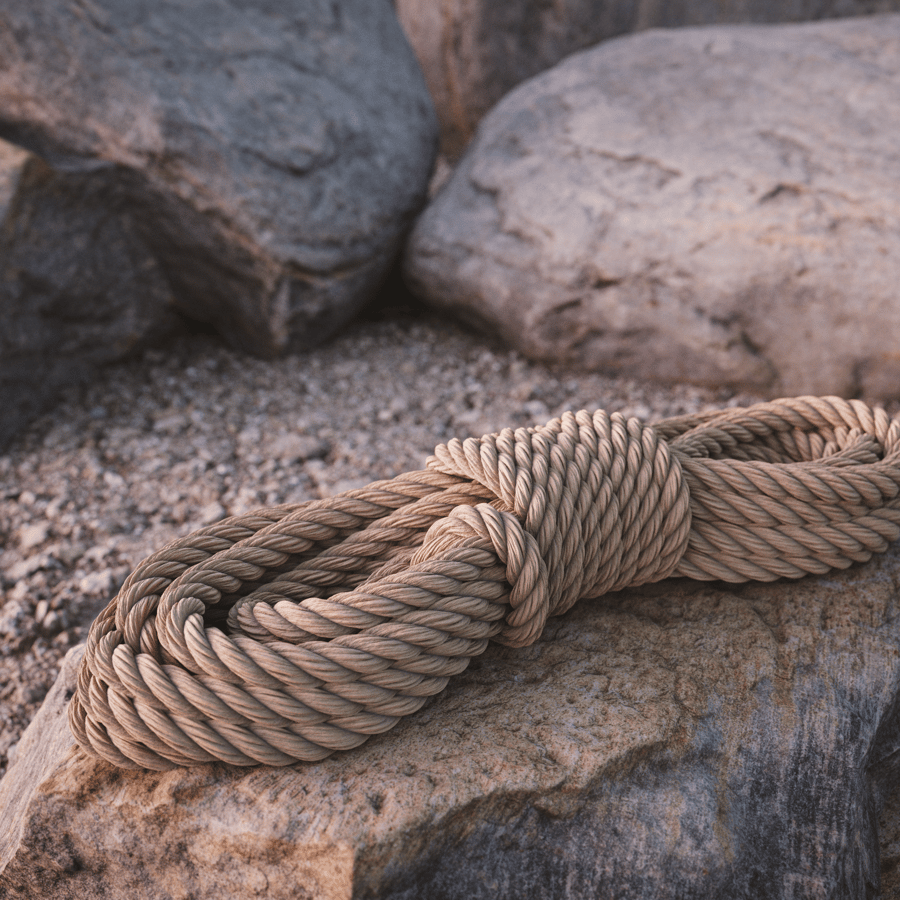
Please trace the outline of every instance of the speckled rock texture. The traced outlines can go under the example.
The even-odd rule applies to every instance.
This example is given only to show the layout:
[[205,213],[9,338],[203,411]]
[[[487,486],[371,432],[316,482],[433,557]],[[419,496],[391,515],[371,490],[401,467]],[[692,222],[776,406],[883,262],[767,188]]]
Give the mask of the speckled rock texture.
[[58,172],[29,151],[0,140],[0,448],[27,422],[51,406],[64,389],[93,377],[100,366],[125,358],[172,332],[178,326],[170,286],[140,236],[135,222],[105,179],[90,171]]
[[396,11],[421,63],[441,121],[442,151],[452,158],[460,156],[483,115],[513,87],[578,51],[615,36],[650,28],[749,22],[758,23],[791,22],[896,11],[900,10],[899,0],[678,0],[506,0],[500,3],[489,0],[395,0]]
[[436,116],[418,65],[388,2],[357,0],[274,3],[267,0],[207,0],[174,4],[137,0],[105,0],[65,3],[54,0],[7,0],[0,11],[0,136],[36,153],[57,172],[91,172],[129,206],[143,242],[165,276],[179,307],[192,318],[213,323],[234,346],[264,356],[315,345],[345,323],[372,295],[391,264],[412,218],[424,201],[437,141]]
[[896,137],[900,130],[900,15],[889,15],[795,25],[715,27],[652,31],[610,41],[575,56],[515,89],[489,115],[459,166],[418,222],[408,246],[405,271],[414,290],[433,304],[486,325],[531,357],[668,381],[737,386],[783,395],[808,393],[894,397],[900,380],[898,284],[900,280],[900,165]]
[[898,778],[900,675],[900,550],[896,547],[865,566],[797,582],[722,588],[678,580],[579,604],[527,650],[492,648],[422,711],[359,749],[314,765],[243,770],[217,766],[144,774],[117,770],[78,751],[65,731],[64,704],[74,676],[73,657],[27,735],[0,789],[3,822],[1,891],[9,898],[30,898],[37,883],[46,899],[263,895],[273,898],[595,898],[870,898],[879,896],[877,817],[887,790]]

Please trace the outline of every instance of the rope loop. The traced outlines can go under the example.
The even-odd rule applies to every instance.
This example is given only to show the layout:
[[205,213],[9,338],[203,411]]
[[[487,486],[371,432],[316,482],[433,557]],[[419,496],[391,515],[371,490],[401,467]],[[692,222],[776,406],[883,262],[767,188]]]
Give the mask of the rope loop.
[[541,427],[512,429],[439,446],[425,468],[320,501],[270,508],[225,520],[166,546],[139,565],[91,628],[68,720],[82,748],[120,767],[158,769],[220,760],[237,765],[286,765],[353,748],[420,708],[493,640],[517,648],[537,641],[547,620],[582,599],[675,575],[732,582],[796,578],[865,561],[900,537],[900,420],[852,399],[803,397],[664,420],[651,426],[613,412],[568,412]]
[[505,616],[505,626],[492,637],[498,642],[511,647],[523,647],[535,642],[542,632],[550,611],[550,592],[547,566],[534,536],[524,529],[521,523],[514,515],[487,504],[479,504],[474,507],[458,507],[446,518],[434,523],[426,534],[421,549],[411,558],[413,563],[441,557],[445,551],[458,546],[475,546],[496,555],[497,561],[505,566],[505,580],[509,585],[508,602],[510,607]]

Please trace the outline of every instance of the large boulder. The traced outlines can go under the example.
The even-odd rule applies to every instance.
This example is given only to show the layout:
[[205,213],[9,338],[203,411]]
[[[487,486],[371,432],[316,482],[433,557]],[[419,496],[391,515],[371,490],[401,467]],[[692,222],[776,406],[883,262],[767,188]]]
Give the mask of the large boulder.
[[91,171],[130,208],[140,236],[166,278],[178,307],[191,317],[213,323],[234,345],[265,357],[318,343],[354,314],[378,287],[426,193],[437,138],[436,118],[421,72],[389,4],[358,0],[277,4],[261,0],[239,3],[217,0],[170,4],[141,0],[98,0],[87,5],[50,0],[8,0],[0,17],[0,136],[33,151],[58,172]]
[[523,651],[492,647],[421,711],[360,748],[313,765],[243,770],[215,764],[157,774],[118,770],[77,750],[66,728],[65,705],[74,685],[76,657],[69,658],[59,681],[21,743],[0,789],[0,893],[7,898],[63,898],[101,898],[265,895],[270,898],[569,898],[735,898],[836,897],[851,900],[877,897],[879,878],[877,816],[900,771],[900,653],[900,547],[864,565],[804,581],[730,587],[671,581],[582,603],[551,623],[541,641]]
[[415,291],[435,305],[487,325],[531,357],[642,377],[766,391],[896,397],[900,392],[900,302],[900,159],[896,144],[900,129],[900,14],[799,25],[718,27],[648,32],[614,40],[579,54],[519,87],[493,110],[450,180],[419,220],[407,248],[406,273]]
[[139,234],[139,227],[111,185],[92,171],[56,171],[30,152],[0,140],[0,448],[30,419],[50,406],[64,388],[89,378],[100,365],[119,360],[163,336],[177,325],[170,286]]
[[900,10],[900,0],[694,0],[673,3],[654,0],[444,0],[395,0],[396,11],[421,63],[441,121],[442,149],[450,158],[459,157],[485,113],[514,86],[548,68],[573,53],[612,37],[649,28],[747,22],[764,23],[789,22]]

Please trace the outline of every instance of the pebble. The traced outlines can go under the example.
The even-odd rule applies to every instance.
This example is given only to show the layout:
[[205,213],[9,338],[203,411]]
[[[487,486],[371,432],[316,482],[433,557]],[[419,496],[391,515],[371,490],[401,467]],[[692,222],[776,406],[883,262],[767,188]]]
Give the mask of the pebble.
[[223,506],[217,501],[212,501],[204,506],[200,511],[199,520],[203,525],[207,525],[212,524],[226,517],[228,513]]
[[15,637],[22,632],[23,626],[28,618],[27,610],[21,600],[12,600],[4,604],[0,611],[0,635],[7,637]]
[[324,458],[328,453],[330,448],[326,442],[311,436],[290,433],[281,435],[264,445],[264,452],[269,458],[288,463],[312,459]]
[[22,551],[27,551],[45,542],[49,534],[50,526],[48,522],[40,522],[30,525],[24,526],[17,531],[17,539],[19,546]]
[[45,553],[35,554],[12,565],[5,573],[5,577],[15,582],[19,581],[26,578],[41,569],[52,565],[53,559],[49,554]]
[[113,572],[109,568],[101,571],[89,573],[80,579],[78,585],[80,592],[85,595],[111,597],[114,592],[115,584],[115,580]]

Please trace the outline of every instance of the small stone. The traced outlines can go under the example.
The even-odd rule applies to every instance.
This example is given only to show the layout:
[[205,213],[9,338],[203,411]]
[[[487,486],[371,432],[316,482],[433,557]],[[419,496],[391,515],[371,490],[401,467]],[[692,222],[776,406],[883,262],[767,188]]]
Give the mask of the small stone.
[[13,565],[6,573],[9,578],[16,581],[26,578],[42,568],[47,568],[53,565],[53,559],[48,553],[42,553],[33,555]]
[[30,618],[26,609],[21,601],[16,600],[6,602],[0,610],[0,635],[11,637],[16,637],[20,636],[24,626]]
[[52,643],[56,648],[64,649],[74,644],[77,640],[77,635],[75,629],[69,630],[65,629],[65,626],[62,626],[64,630],[60,631],[53,639]]
[[28,581],[22,580],[16,583],[10,591],[8,595],[10,600],[20,601],[25,599],[31,593],[31,587]]
[[81,592],[86,595],[91,596],[106,596],[113,595],[115,583],[113,573],[111,569],[104,570],[90,573],[81,578],[78,585]]
[[47,614],[41,621],[42,628],[48,634],[56,634],[65,628],[65,620],[62,612],[54,610],[50,610]]
[[50,521],[55,521],[68,502],[66,497],[60,496],[51,501],[48,505],[45,511],[46,518]]
[[48,600],[42,599],[37,604],[35,608],[34,617],[36,622],[42,623],[50,611],[50,604]]
[[331,449],[326,442],[311,436],[290,433],[282,435],[263,445],[261,449],[266,456],[284,463],[289,463],[325,457]]
[[226,517],[227,513],[224,507],[217,501],[212,501],[204,506],[200,511],[199,517],[200,521],[203,525],[207,525],[212,524]]
[[34,524],[21,527],[17,533],[17,537],[20,548],[24,551],[30,550],[46,541],[49,535],[50,527],[49,522],[39,522]]
[[189,427],[189,422],[186,416],[180,413],[172,413],[174,414],[162,415],[154,421],[154,430],[159,433],[172,435],[181,433]]
[[125,479],[117,473],[110,471],[105,471],[103,474],[103,480],[109,487],[115,491],[123,490],[126,486]]

